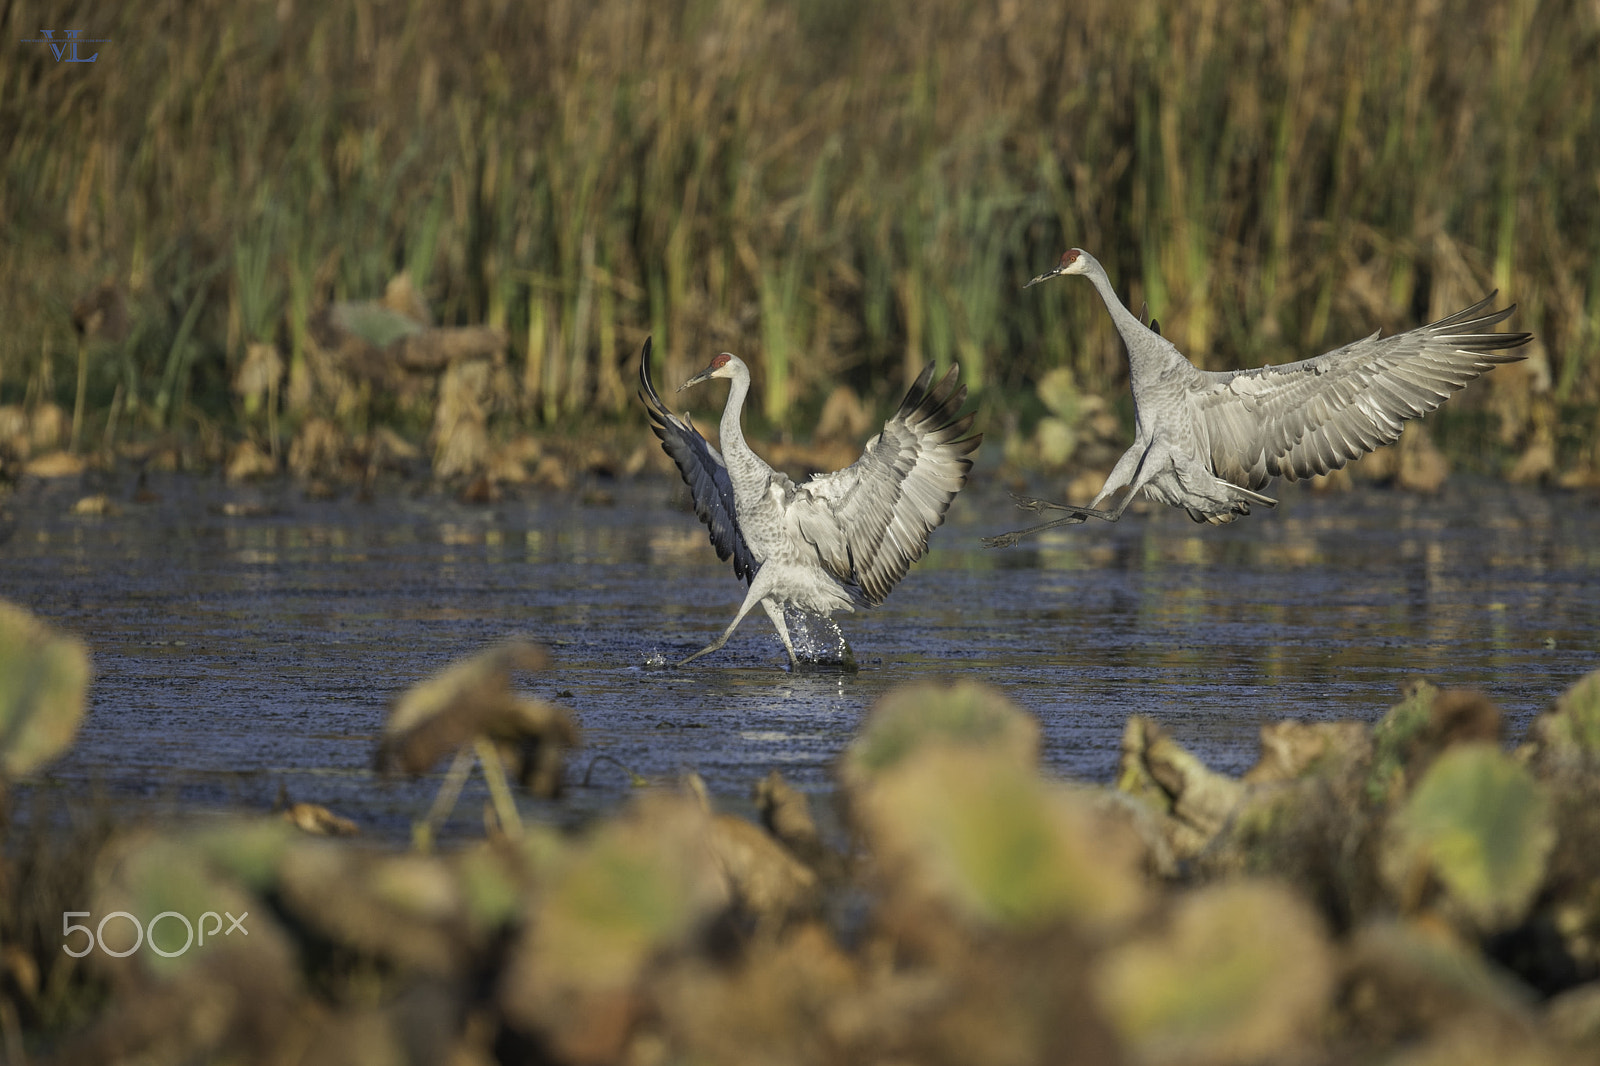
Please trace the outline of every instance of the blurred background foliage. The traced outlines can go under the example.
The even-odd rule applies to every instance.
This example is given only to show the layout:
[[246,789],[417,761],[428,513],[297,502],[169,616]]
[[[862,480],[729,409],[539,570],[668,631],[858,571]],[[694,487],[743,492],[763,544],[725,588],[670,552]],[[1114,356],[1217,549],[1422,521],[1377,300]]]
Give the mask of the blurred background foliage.
[[[84,390],[88,439],[119,414],[124,428],[237,431],[247,413],[229,387],[253,342],[281,350],[289,387],[274,398],[291,424],[304,417],[308,321],[327,302],[374,298],[405,271],[441,324],[503,327],[511,341],[502,407],[520,427],[576,426],[630,417],[632,363],[647,332],[666,353],[669,384],[726,348],[745,356],[757,378],[756,428],[807,427],[838,382],[883,406],[924,360],[960,361],[995,430],[1029,426],[1049,409],[1035,387],[1049,370],[1086,396],[1117,397],[1125,376],[1119,343],[1097,299],[1074,285],[1019,290],[1072,244],[1093,250],[1135,310],[1143,301],[1185,353],[1212,370],[1304,357],[1371,331],[1408,328],[1499,289],[1538,338],[1527,363],[1500,371],[1460,410],[1479,436],[1497,435],[1502,467],[1538,437],[1568,460],[1591,450],[1600,384],[1600,7],[1577,0],[1194,1],[920,0],[550,0],[534,4],[357,0],[46,5],[20,0],[0,7],[7,56],[0,70],[0,404],[73,403],[73,303],[108,284],[127,301],[128,329],[109,343],[88,343]],[[95,64],[59,63],[35,38],[46,23],[102,39]]]

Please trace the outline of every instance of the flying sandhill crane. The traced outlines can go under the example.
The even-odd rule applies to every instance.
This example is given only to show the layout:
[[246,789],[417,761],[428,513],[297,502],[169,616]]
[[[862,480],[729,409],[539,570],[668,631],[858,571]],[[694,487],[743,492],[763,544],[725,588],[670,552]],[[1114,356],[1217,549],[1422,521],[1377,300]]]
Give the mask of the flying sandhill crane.
[[[1061,504],[1015,496],[1024,509],[1065,511],[1066,517],[984,540],[987,547],[1013,546],[1024,536],[1093,517],[1115,522],[1140,492],[1156,501],[1184,508],[1194,520],[1222,524],[1249,513],[1251,503],[1274,507],[1277,501],[1259,492],[1276,476],[1291,480],[1323,474],[1399,438],[1403,421],[1424,415],[1492,366],[1525,358],[1505,351],[1528,343],[1532,334],[1489,331],[1516,310],[1484,311],[1496,294],[1435,323],[1382,339],[1374,334],[1312,359],[1231,372],[1207,372],[1194,367],[1171,343],[1140,323],[1119,300],[1100,262],[1076,247],[1064,254],[1056,268],[1032,279],[1025,288],[1060,275],[1086,274],[1101,296],[1128,351],[1137,437],[1115,466],[1097,497],[1086,507]],[[1102,504],[1124,488],[1129,491],[1114,509],[1102,509]]]
[[679,667],[724,646],[741,621],[758,603],[766,610],[785,646],[792,667],[799,663],[784,621],[784,605],[791,604],[817,615],[879,605],[926,549],[930,532],[942,523],[947,508],[964,483],[981,435],[966,436],[974,415],[959,416],[967,389],[956,384],[959,369],[955,366],[932,388],[933,365],[924,369],[897,410],[852,466],[796,484],[762,460],[747,444],[741,431],[741,412],[750,384],[749,370],[739,358],[723,352],[678,391],[717,377],[732,381],[720,425],[721,455],[691,424],[666,410],[650,378],[651,341],[646,339],[640,362],[641,393],[655,432],[691,490],[696,513],[707,526],[719,559],[732,557],[735,573],[749,584],[747,595],[732,622],[713,643],[680,662]]

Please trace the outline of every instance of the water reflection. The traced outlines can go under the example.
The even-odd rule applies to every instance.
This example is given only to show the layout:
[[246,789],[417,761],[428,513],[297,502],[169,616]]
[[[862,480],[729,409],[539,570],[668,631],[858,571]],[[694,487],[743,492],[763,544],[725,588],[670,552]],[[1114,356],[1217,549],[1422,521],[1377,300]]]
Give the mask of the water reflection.
[[[556,648],[557,669],[530,687],[575,709],[589,745],[577,764],[602,753],[647,776],[697,769],[720,796],[743,797],[753,779],[778,764],[804,787],[823,789],[829,765],[867,705],[887,688],[928,676],[959,674],[992,680],[1042,716],[1048,761],[1063,772],[1106,779],[1127,714],[1154,714],[1214,765],[1236,771],[1253,760],[1257,725],[1282,716],[1375,718],[1413,674],[1483,688],[1521,720],[1600,660],[1600,510],[1593,499],[1461,483],[1437,500],[1380,492],[1321,498],[1287,487],[1279,510],[1213,529],[1166,511],[1055,531],[1018,550],[983,551],[977,538],[1014,524],[1015,512],[999,493],[963,493],[925,558],[880,610],[839,617],[862,671],[854,675],[788,675],[783,651],[765,618],[749,618],[725,649],[684,672],[643,669],[652,653],[675,659],[703,646],[725,626],[743,591],[689,512],[671,506],[666,483],[616,486],[616,507],[577,507],[570,496],[509,500],[483,510],[432,497],[306,502],[289,487],[261,490],[266,512],[249,518],[218,513],[233,493],[216,483],[169,479],[157,504],[125,504],[122,516],[73,516],[74,485],[34,485],[9,502],[18,530],[0,550],[0,594],[86,636],[95,652],[96,681],[81,743],[54,775],[74,788],[101,779],[117,794],[191,805],[269,805],[279,786],[399,837],[436,783],[376,782],[367,769],[387,699],[446,662],[505,634],[525,633]],[[601,772],[546,814],[556,818],[614,804],[626,781]],[[479,831],[471,793],[455,817],[465,831]]]

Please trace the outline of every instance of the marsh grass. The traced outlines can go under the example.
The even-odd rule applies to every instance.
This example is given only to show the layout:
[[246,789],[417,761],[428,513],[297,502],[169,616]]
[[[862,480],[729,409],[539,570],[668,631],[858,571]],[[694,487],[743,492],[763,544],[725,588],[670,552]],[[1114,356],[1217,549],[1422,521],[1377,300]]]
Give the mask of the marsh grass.
[[[306,417],[306,319],[328,299],[371,299],[405,269],[444,324],[485,322],[509,330],[520,393],[500,406],[547,425],[621,414],[631,402],[627,364],[653,332],[671,382],[728,348],[750,360],[763,398],[757,418],[782,429],[814,413],[836,380],[885,403],[921,361],[959,359],[989,410],[1022,401],[1045,370],[1066,365],[1087,392],[1115,393],[1123,373],[1116,338],[1096,302],[1066,284],[1022,292],[1019,285],[1075,243],[1095,251],[1133,307],[1146,302],[1178,345],[1211,369],[1280,361],[1458,308],[1496,285],[1521,305],[1515,327],[1535,330],[1562,410],[1600,401],[1600,138],[1600,12],[1590,3],[1495,0],[1463,6],[1409,0],[1323,5],[1126,0],[791,4],[758,0],[607,0],[443,6],[358,0],[230,6],[157,1],[133,6],[8,4],[0,98],[0,402],[72,397],[76,354],[66,310],[78,294],[108,278],[128,291],[136,326],[127,342],[88,351],[88,440],[120,412],[122,431],[181,429],[242,415],[226,387],[249,342],[272,341],[288,354],[287,416]],[[34,37],[41,19],[109,39],[95,64],[58,64]]]

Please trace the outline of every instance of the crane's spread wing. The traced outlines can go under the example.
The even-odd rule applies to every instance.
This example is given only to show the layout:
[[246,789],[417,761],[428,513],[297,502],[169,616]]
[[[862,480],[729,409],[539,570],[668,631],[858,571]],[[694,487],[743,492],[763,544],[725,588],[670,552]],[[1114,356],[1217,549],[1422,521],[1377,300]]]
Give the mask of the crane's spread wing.
[[1456,391],[1497,364],[1518,361],[1525,356],[1504,351],[1527,343],[1533,335],[1489,330],[1515,312],[1515,304],[1499,311],[1484,311],[1496,295],[1492,292],[1483,300],[1438,322],[1385,338],[1374,334],[1318,357],[1292,363],[1224,373],[1201,373],[1195,397],[1215,473],[1228,481],[1255,490],[1277,475],[1292,480],[1325,473],[1400,437],[1403,422],[1434,410]]
[[970,430],[975,415],[959,416],[968,390],[955,384],[960,370],[954,365],[938,384],[930,388],[934,368],[930,363],[917,378],[899,408],[852,466],[821,476],[795,487],[790,514],[801,535],[815,547],[822,565],[840,581],[858,588],[862,599],[871,607],[881,603],[914,561],[926,554],[929,533],[941,524],[952,500],[963,486],[972,463],[968,457],[981,443],[981,434],[962,436]]
[[672,458],[690,489],[696,514],[707,527],[719,559],[726,560],[731,556],[736,574],[748,583],[752,581],[759,565],[754,559],[737,523],[732,483],[722,457],[696,429],[688,418],[679,418],[668,410],[655,390],[650,375],[651,339],[647,338],[640,359],[640,398],[646,406],[654,432],[668,455]]

